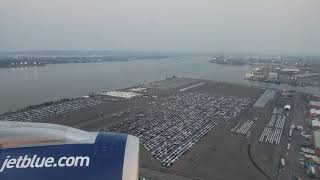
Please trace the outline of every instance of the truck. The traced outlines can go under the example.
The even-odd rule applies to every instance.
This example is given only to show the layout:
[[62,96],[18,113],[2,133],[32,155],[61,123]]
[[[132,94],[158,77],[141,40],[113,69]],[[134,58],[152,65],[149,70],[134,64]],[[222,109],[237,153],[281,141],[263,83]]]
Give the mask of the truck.
[[289,132],[289,137],[293,136],[292,135],[292,129],[290,129]]
[[286,167],[285,160],[284,158],[283,158],[281,158],[281,166],[282,170],[285,170],[285,165]]

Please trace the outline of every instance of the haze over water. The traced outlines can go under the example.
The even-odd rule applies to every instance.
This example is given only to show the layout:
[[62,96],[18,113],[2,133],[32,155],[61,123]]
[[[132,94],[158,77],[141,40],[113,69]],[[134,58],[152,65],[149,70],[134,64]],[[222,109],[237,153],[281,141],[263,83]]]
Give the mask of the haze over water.
[[77,97],[87,95],[91,92],[100,92],[106,90],[113,90],[145,83],[157,80],[161,80],[174,75],[197,78],[204,78],[218,80],[232,81],[236,82],[240,80],[247,69],[247,66],[237,67],[221,67],[208,62],[210,57],[205,57],[193,58],[188,57],[184,58],[155,60],[140,60],[120,62],[119,61],[98,63],[68,64],[48,65],[44,67],[0,69],[0,80],[1,84],[0,93],[0,112],[4,112],[14,108],[18,108],[47,101],[54,100],[66,97]]
[[[114,90],[146,83],[158,80],[162,80],[173,75],[192,78],[200,78],[218,81],[223,81],[227,82],[279,88],[279,85],[250,82],[245,80],[244,76],[250,67],[248,66],[225,66],[209,63],[210,57],[181,57],[172,59],[150,60],[119,61],[98,63],[68,64],[47,65],[43,67],[21,68],[8,68],[0,69],[0,80],[1,84],[0,93],[0,111],[1,113],[30,105],[37,104],[48,101],[57,100],[61,98],[72,97],[77,97],[87,95],[91,92],[101,92],[105,90]],[[280,85],[284,88],[288,88],[290,86],[284,85]],[[310,90],[307,88],[299,88],[303,90]]]

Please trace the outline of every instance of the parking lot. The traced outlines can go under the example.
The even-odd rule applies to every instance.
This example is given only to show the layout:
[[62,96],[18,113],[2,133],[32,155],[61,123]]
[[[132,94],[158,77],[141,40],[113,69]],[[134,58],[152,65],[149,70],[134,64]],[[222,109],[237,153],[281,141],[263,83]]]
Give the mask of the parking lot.
[[47,106],[34,109],[20,112],[16,113],[12,113],[7,115],[1,115],[0,118],[0,122],[1,120],[8,121],[23,121],[25,122],[40,121],[49,117],[66,113],[83,109],[83,108],[95,106],[103,102],[94,98],[78,98],[78,99],[66,102],[59,103]]
[[287,119],[287,112],[284,112],[284,108],[282,107],[275,107],[273,110],[271,118],[269,122],[264,129],[259,139],[259,142],[263,142],[273,144],[279,144],[282,136],[282,134],[286,119]]
[[104,131],[111,131],[131,134],[139,137],[144,148],[151,153],[152,156],[161,162],[162,165],[168,167],[178,160],[181,156],[198,143],[202,137],[215,128],[219,121],[228,121],[238,116],[243,109],[252,101],[248,98],[228,97],[201,93],[187,92],[179,92],[179,93],[163,98],[154,98],[152,102],[153,109],[160,109],[156,111],[141,110],[135,113],[131,117],[109,127],[101,129]]
[[[96,131],[96,130],[128,133],[138,136],[141,142],[140,155],[140,175],[152,179],[164,179],[168,177],[176,179],[261,179],[262,175],[250,162],[247,152],[248,142],[257,141],[256,137],[260,136],[261,132],[257,133],[256,130],[264,119],[260,117],[256,120],[253,108],[254,103],[265,90],[255,88],[202,80],[184,79],[176,79],[147,84],[140,96],[129,98],[118,98],[101,95],[88,98],[80,98],[72,102],[60,103],[23,112],[13,113],[9,116],[17,115],[21,113],[38,111],[46,114],[41,117],[29,117],[34,121],[55,123],[77,127],[85,130]],[[129,91],[133,88],[129,88],[120,91]],[[234,133],[229,131],[235,127]],[[239,165],[246,167],[239,169]],[[20,119],[23,121],[29,119]]]

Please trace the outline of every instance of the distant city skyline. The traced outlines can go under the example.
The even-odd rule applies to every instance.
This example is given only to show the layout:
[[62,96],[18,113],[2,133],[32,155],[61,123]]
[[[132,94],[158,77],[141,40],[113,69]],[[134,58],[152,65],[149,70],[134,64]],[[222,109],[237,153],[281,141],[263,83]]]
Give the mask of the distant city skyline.
[[95,0],[31,0],[27,1],[11,0],[1,0],[0,5],[0,51],[27,51],[50,50],[77,50],[86,51],[95,50],[161,52],[204,53],[247,54],[304,55],[320,55],[320,17],[319,9],[320,1],[316,0],[303,1],[299,0],[285,0],[281,1],[273,0],[264,1],[236,0],[203,0],[199,1],[189,0],[163,0],[159,1],[141,0],[109,0],[105,1]]

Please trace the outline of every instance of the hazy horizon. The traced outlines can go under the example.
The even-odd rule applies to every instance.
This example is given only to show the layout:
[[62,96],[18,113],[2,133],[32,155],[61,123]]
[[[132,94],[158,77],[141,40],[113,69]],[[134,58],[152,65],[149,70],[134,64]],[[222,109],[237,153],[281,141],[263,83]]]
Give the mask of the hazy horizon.
[[27,1],[15,0],[1,0],[0,5],[0,22],[2,26],[0,30],[0,52],[15,51],[40,51],[55,50],[59,51],[68,50],[91,51],[99,50],[124,51],[202,53],[249,54],[268,54],[307,55],[320,55],[320,37],[318,33],[320,29],[320,13],[319,9],[320,1],[316,0],[303,1],[297,0],[286,0],[282,1],[272,0],[267,1],[233,0],[203,0],[199,1],[187,0],[164,0],[160,1],[140,0],[133,1],[125,0],[109,0],[105,1],[97,0],[31,0]]
[[70,50],[64,49],[66,50],[23,50],[25,51],[18,50],[4,51],[0,51],[0,57],[13,56],[70,56],[76,56],[99,55],[104,56],[109,55],[122,56],[131,55],[129,56],[141,55],[167,55],[172,57],[179,56],[236,56],[245,57],[250,56],[273,57],[281,56],[294,57],[309,57],[320,58],[320,54],[313,54],[307,53],[309,54],[293,53],[277,53],[279,54],[271,53],[250,53],[218,52],[201,52],[167,51],[145,51],[123,50]]

